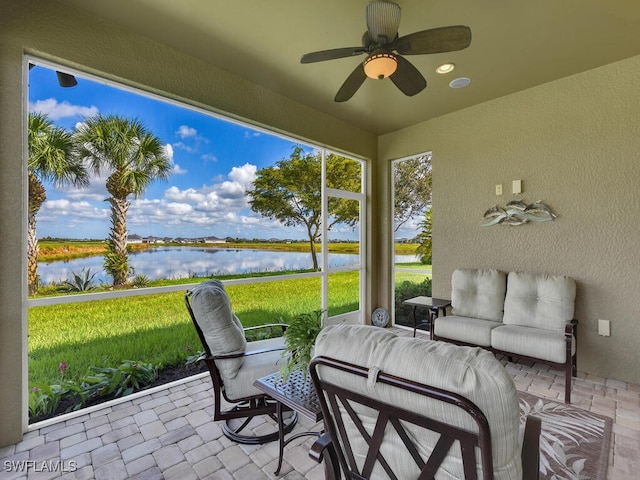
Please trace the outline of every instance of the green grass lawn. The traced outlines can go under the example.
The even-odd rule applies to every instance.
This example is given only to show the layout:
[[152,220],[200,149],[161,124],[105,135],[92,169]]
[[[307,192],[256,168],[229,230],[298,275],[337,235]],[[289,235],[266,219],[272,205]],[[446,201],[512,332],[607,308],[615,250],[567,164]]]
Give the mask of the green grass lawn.
[[[30,307],[28,313],[29,383],[53,384],[60,379],[59,365],[63,362],[67,364],[65,378],[77,381],[89,373],[89,367],[116,367],[126,360],[140,361],[165,366],[185,363],[187,357],[202,348],[185,307],[183,291],[168,293],[61,305]],[[234,310],[245,327],[274,322],[281,316],[285,321],[298,313],[311,312],[320,308],[320,278],[303,278],[244,285],[227,286]],[[330,316],[358,309],[359,272],[331,274],[329,282]]]

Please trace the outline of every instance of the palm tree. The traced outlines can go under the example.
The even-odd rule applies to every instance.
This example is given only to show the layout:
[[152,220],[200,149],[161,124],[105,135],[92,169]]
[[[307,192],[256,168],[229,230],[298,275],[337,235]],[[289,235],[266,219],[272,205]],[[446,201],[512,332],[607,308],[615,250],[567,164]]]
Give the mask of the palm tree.
[[43,182],[51,182],[58,186],[70,185],[79,186],[84,186],[88,184],[88,177],[87,172],[81,160],[74,155],[74,145],[71,133],[55,125],[43,114],[29,114],[28,132],[28,292],[30,296],[37,292],[38,285],[37,268],[39,251],[36,227],[36,216],[47,197]]
[[157,179],[167,179],[171,166],[160,139],[153,134],[137,119],[130,119],[114,115],[99,115],[88,119],[76,129],[75,140],[81,158],[86,159],[94,171],[108,173],[106,187],[110,196],[107,200],[111,207],[111,232],[107,242],[104,266],[106,271],[113,276],[113,286],[121,286],[126,283],[128,271],[127,238],[126,218],[129,205],[128,196],[132,195],[137,198],[142,195],[150,183]]

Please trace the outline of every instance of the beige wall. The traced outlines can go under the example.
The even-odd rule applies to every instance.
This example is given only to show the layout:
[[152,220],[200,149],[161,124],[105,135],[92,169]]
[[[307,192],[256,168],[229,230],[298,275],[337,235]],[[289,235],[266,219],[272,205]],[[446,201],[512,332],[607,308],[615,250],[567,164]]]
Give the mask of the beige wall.
[[25,278],[26,223],[23,154],[23,118],[26,108],[23,104],[22,59],[25,52],[79,69],[216,111],[228,113],[243,119],[366,158],[375,158],[377,145],[375,136],[208,65],[143,38],[126,33],[99,19],[89,17],[54,1],[2,2],[0,18],[0,163],[2,174],[0,181],[0,230],[2,234],[0,245],[0,371],[2,375],[2,387],[0,391],[0,446],[17,442],[26,426],[26,416],[23,406],[23,381],[26,377]]
[[[429,150],[433,151],[434,296],[447,297],[450,293],[451,272],[457,267],[482,267],[569,275],[577,281],[577,300],[575,316],[579,321],[578,371],[640,384],[640,194],[636,189],[640,179],[640,58],[636,57],[435,119],[379,138],[379,158],[388,166],[391,159]],[[555,222],[510,226],[481,227],[483,211],[496,204],[502,205],[515,198],[523,198],[528,202],[543,200],[560,216]],[[611,319],[611,338],[597,336],[597,319]],[[522,196],[511,195],[511,182],[521,178],[524,188]],[[505,194],[500,197],[494,195],[497,183],[503,183]],[[483,88],[472,83],[469,88]]]

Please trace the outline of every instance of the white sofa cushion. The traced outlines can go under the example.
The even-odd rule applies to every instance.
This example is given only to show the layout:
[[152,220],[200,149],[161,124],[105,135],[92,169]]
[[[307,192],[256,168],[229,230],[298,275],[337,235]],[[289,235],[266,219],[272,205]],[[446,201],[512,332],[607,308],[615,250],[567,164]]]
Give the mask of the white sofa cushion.
[[450,316],[438,317],[434,325],[434,330],[435,336],[479,346],[484,347],[491,347],[491,333],[494,328],[504,325],[500,322],[452,315]]
[[573,319],[576,288],[574,280],[565,276],[557,276],[539,275],[528,273],[512,272],[508,274],[507,289],[504,307],[503,324],[524,326],[554,331],[563,331],[567,322]]
[[[244,353],[247,344],[242,325],[232,310],[230,301],[221,282],[216,280],[209,280],[198,285],[191,290],[191,306],[196,320],[204,335],[206,341],[213,356],[234,353]],[[215,362],[224,382],[229,379],[234,378],[243,363],[243,357]]]
[[[491,432],[495,479],[522,478],[521,449],[519,434],[519,409],[515,386],[511,377],[500,363],[489,351],[476,347],[461,347],[443,342],[436,342],[421,338],[398,337],[389,331],[373,327],[342,324],[323,328],[316,341],[315,354],[329,357],[373,369],[379,368],[382,372],[458,393],[468,398],[483,411],[489,422]],[[410,411],[421,412],[432,418],[476,431],[475,422],[459,409],[447,404],[399,389],[347,375],[343,372],[321,368],[318,373],[324,379],[392,405],[398,405]],[[388,428],[381,449],[383,456],[389,461],[399,478],[417,478],[417,466],[393,429]],[[459,444],[455,443],[452,449],[455,455],[449,455],[443,464],[450,478],[464,478],[461,461]],[[413,438],[423,437],[420,448],[421,457],[426,458],[437,441],[436,434],[427,434],[418,426],[408,430]],[[354,425],[343,416],[348,429],[349,439],[361,463],[367,447]],[[376,413],[367,408],[354,406],[368,431],[372,432],[377,417]],[[374,469],[372,478],[387,478],[378,465]]]
[[[512,325],[504,325],[492,331],[492,347],[504,351],[539,359],[563,364],[567,362],[566,353],[566,346],[564,333],[560,332],[535,328]],[[572,355],[575,354],[575,338],[572,337]]]
[[452,273],[452,290],[451,297],[453,313],[455,315],[494,321],[502,321],[506,286],[506,273],[493,269],[458,269]]

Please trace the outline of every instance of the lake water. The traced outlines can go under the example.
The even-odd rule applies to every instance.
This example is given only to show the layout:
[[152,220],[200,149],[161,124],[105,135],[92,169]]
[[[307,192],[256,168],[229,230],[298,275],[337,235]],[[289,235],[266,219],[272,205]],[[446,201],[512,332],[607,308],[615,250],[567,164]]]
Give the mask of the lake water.
[[[133,268],[136,275],[143,274],[151,280],[200,277],[230,274],[237,274],[312,269],[312,261],[310,253],[298,252],[287,252],[246,249],[175,247],[158,247],[135,253],[129,253],[129,265]],[[103,271],[103,256],[96,256],[65,261],[44,262],[38,263],[38,273],[43,283],[61,282],[73,278],[73,273],[80,274],[83,269],[90,269],[91,273],[97,272],[94,278],[95,282],[112,283],[112,278]],[[329,263],[331,267],[352,266],[358,265],[358,254],[329,254]],[[395,260],[407,262],[416,260],[414,255],[398,255]]]

